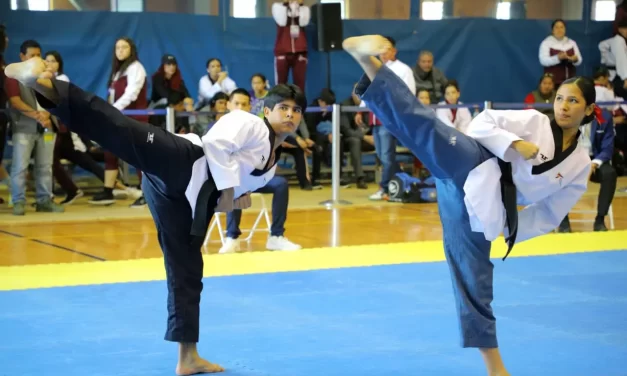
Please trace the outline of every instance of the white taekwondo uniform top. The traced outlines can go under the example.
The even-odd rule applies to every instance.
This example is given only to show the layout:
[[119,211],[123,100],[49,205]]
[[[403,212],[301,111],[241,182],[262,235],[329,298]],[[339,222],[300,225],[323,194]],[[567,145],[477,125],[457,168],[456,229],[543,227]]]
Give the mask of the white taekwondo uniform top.
[[[468,134],[496,156],[506,162],[510,162],[512,167],[512,176],[517,192],[517,204],[526,207],[518,213],[518,231],[516,243],[547,233],[556,228],[580,198],[586,190],[591,163],[588,153],[576,141],[566,150],[562,152],[562,133],[556,123],[552,124],[547,116],[535,110],[485,110],[473,119],[468,128]],[[487,240],[492,241],[505,229],[504,234],[508,237],[505,209],[501,198],[500,169],[497,158],[491,158],[471,171],[464,185],[465,196],[464,200],[470,219],[471,229],[476,232],[483,232]],[[511,143],[518,140],[527,141],[539,146],[538,156],[532,160],[524,160],[521,155],[510,147]]]
[[272,164],[269,163],[275,142],[276,134],[269,124],[258,116],[236,109],[220,118],[202,138],[195,134],[178,135],[203,148],[205,156],[198,159],[192,167],[192,177],[186,189],[186,196],[191,206],[193,216],[196,207],[196,203],[200,189],[208,178],[210,172],[219,191],[234,187],[234,197],[236,198],[248,192],[252,192],[266,185],[273,177],[275,173],[280,150],[277,150]]

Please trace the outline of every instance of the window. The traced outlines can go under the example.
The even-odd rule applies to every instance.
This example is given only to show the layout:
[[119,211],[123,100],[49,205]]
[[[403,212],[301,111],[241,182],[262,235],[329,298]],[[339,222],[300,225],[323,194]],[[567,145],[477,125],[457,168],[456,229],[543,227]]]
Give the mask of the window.
[[119,12],[143,12],[143,5],[144,1],[142,0],[116,0],[117,5],[116,6],[116,11]]
[[505,20],[509,20],[510,18],[511,3],[509,2],[499,2],[497,6],[496,18],[499,19]]
[[256,6],[257,0],[232,0],[231,7],[232,5],[232,16],[236,18],[256,18]]
[[[32,11],[49,11],[50,7],[49,0],[28,0],[28,9]],[[11,0],[11,9],[14,10],[18,10],[18,0]]]
[[423,1],[421,8],[421,18],[425,20],[440,20],[443,18],[444,8],[444,1]]
[[324,3],[340,3],[341,5],[341,18],[344,19],[346,18],[345,8],[345,4],[344,0],[322,0],[319,2]]
[[612,21],[615,19],[616,7],[614,0],[596,0],[594,8],[593,20],[598,21]]

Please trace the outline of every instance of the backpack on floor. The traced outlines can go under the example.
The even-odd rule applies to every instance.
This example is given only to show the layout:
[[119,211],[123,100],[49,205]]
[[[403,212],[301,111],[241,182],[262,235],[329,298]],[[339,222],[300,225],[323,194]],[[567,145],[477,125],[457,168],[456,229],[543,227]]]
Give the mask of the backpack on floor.
[[433,177],[427,177],[423,179],[415,177],[403,172],[404,173],[398,173],[392,178],[388,184],[389,201],[393,202],[412,203],[430,203],[437,202],[437,197],[435,185],[435,181]]

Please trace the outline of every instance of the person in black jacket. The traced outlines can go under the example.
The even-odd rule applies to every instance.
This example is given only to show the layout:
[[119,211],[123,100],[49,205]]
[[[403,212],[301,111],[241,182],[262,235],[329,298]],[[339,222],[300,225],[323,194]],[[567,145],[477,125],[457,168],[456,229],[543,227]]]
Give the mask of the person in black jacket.
[[[169,106],[174,107],[179,111],[193,111],[193,100],[190,96],[180,72],[176,58],[173,55],[167,54],[162,57],[162,63],[158,70],[152,75],[152,90],[150,98],[150,108],[155,109],[162,109]],[[150,118],[149,122],[154,125],[159,126],[165,126],[165,118],[161,115],[155,115]]]

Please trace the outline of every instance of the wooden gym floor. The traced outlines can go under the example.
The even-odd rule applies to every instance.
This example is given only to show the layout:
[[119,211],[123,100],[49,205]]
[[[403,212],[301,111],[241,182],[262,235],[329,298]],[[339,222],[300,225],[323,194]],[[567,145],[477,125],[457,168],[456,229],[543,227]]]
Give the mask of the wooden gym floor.
[[[35,213],[31,208],[24,217],[13,216],[6,204],[0,206],[0,266],[9,266],[158,258],[162,255],[156,238],[156,231],[148,210],[129,208],[131,200],[120,200],[112,207],[94,207],[87,204],[87,197],[83,197],[60,214]],[[330,187],[317,191],[305,192],[292,187],[285,237],[307,248],[384,244],[441,240],[441,231],[436,204],[404,204],[368,201],[367,197],[376,188],[372,183],[369,190],[342,189],[340,197],[353,203],[335,210],[328,210],[319,203],[332,197]],[[617,193],[613,203],[616,230],[627,230],[627,193]],[[590,190],[576,207],[580,210],[595,210],[598,185],[590,184]],[[249,244],[242,244],[244,250],[255,251],[265,251],[266,234],[262,232],[256,233]],[[241,229],[249,228],[256,217],[258,202],[254,202],[253,209],[244,212]],[[216,253],[219,248],[218,235],[214,232],[205,250],[209,254]],[[572,223],[573,231],[591,231],[591,223]],[[619,180],[619,187],[627,186],[627,177]],[[266,204],[271,207],[271,196],[266,196]],[[572,214],[571,219],[584,218],[579,214]],[[585,217],[592,218],[594,213]]]

